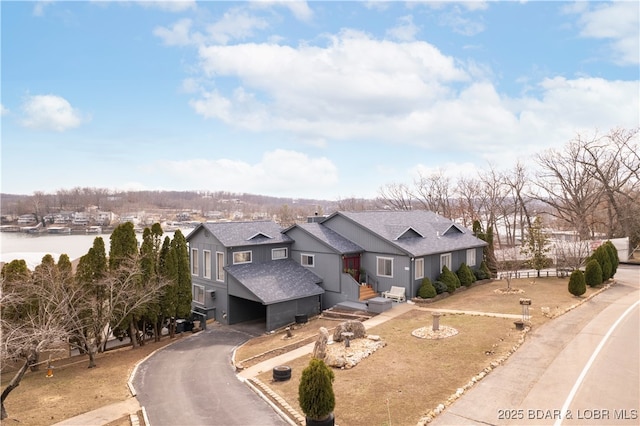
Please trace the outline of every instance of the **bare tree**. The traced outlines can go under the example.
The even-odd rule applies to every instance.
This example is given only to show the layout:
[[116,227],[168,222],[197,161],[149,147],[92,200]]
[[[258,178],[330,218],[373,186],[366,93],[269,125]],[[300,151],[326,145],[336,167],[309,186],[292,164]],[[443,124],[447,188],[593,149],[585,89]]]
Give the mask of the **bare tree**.
[[398,183],[389,183],[378,189],[379,199],[386,207],[390,207],[394,210],[412,210],[412,194],[408,187],[404,184]]
[[561,277],[568,276],[570,272],[581,267],[586,259],[591,255],[591,250],[588,241],[557,241],[553,244],[552,253],[555,258],[556,269],[557,275]]
[[509,189],[507,185],[503,174],[490,165],[489,170],[480,173],[479,177],[480,185],[481,204],[480,206],[482,215],[485,219],[485,229],[494,228],[496,243],[499,248],[502,244],[500,226],[507,217],[506,200],[509,193]]
[[1,340],[1,368],[3,372],[9,367],[18,367],[9,384],[3,389],[1,397],[1,418],[5,419],[7,415],[4,403],[11,391],[18,387],[27,369],[36,365],[41,352],[66,342],[73,331],[68,310],[69,306],[74,306],[81,300],[80,292],[64,285],[64,281],[58,278],[55,268],[50,265],[44,265],[38,272],[38,276],[15,285],[5,287],[3,282],[0,298],[2,309],[0,317],[2,335]]
[[[629,236],[632,232],[633,221],[631,217],[627,217],[627,210],[623,206],[633,204],[640,207],[640,201],[632,196],[640,187],[639,175],[640,167],[639,147],[637,142],[638,136],[638,129],[629,130],[615,129],[603,136],[595,135],[591,138],[585,140],[581,135],[577,135],[577,141],[583,148],[582,154],[577,160],[584,167],[590,178],[594,179],[601,185],[603,198],[603,208],[606,213],[605,231],[610,239],[615,236]],[[640,208],[632,209],[632,214],[637,214]]]
[[414,182],[416,192],[415,197],[424,209],[437,213],[446,217],[451,218],[451,180],[441,168],[438,171],[427,176],[420,173],[418,178]]
[[593,213],[601,198],[603,190],[602,184],[595,179],[591,170],[580,161],[584,156],[584,145],[578,140],[572,140],[565,147],[564,151],[560,152],[552,149],[538,155],[536,159],[542,169],[538,174],[537,184],[538,190],[534,197],[538,200],[547,204],[552,208],[551,215],[568,223],[577,231],[581,239],[589,239],[593,232]]
[[478,179],[461,177],[458,181],[456,189],[457,197],[458,210],[462,219],[463,226],[469,227],[475,220],[479,221],[481,216],[479,199],[481,192],[480,193],[481,184]]

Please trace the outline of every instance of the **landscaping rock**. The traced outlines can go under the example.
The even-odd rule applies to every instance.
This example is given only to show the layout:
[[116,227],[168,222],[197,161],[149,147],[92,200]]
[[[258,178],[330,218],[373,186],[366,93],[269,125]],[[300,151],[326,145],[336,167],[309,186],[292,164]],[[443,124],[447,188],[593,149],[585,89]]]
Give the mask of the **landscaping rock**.
[[329,336],[328,330],[324,327],[320,327],[319,332],[318,338],[315,343],[313,353],[313,357],[317,359],[324,360],[326,355],[327,344]]
[[352,339],[357,339],[366,337],[366,332],[364,324],[362,322],[354,320],[349,320],[339,324],[335,329],[333,335],[333,342],[340,342],[344,339],[342,333],[348,332],[353,333]]

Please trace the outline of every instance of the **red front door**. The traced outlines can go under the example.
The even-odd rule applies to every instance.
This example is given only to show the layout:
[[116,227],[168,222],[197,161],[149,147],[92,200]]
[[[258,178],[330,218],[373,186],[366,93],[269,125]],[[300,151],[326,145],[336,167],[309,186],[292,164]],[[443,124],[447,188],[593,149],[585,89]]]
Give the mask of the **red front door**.
[[360,282],[360,255],[352,255],[350,256],[345,256],[343,259],[343,271],[344,271],[352,275],[352,276],[356,281]]

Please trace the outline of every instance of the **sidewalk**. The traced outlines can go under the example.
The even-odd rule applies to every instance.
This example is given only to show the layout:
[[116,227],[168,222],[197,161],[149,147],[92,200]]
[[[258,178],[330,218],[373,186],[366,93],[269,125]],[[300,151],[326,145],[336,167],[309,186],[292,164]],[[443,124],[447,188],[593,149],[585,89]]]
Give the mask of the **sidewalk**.
[[67,419],[54,425],[55,426],[95,426],[104,425],[126,416],[134,415],[131,421],[132,426],[136,426],[136,422],[139,422],[137,414],[141,407],[138,401],[134,396],[127,399],[127,400],[105,406],[95,410]]
[[[243,370],[238,374],[238,378],[243,381],[257,377],[261,373],[272,370],[275,366],[286,364],[293,360],[308,354],[312,353],[315,343],[315,341],[306,345],[286,353],[259,363]],[[363,322],[364,325],[367,330],[416,308],[416,305],[411,303],[394,303],[392,309],[383,312]]]

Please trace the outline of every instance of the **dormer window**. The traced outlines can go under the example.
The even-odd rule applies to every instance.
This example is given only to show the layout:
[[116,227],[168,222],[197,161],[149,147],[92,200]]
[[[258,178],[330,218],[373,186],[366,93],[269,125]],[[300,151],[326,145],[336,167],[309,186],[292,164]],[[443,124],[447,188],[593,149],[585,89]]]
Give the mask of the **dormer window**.
[[424,238],[424,236],[413,228],[414,227],[409,227],[396,238],[396,240],[398,240],[408,238]]
[[270,239],[274,238],[262,232],[258,232],[246,240],[249,241],[256,239]]

